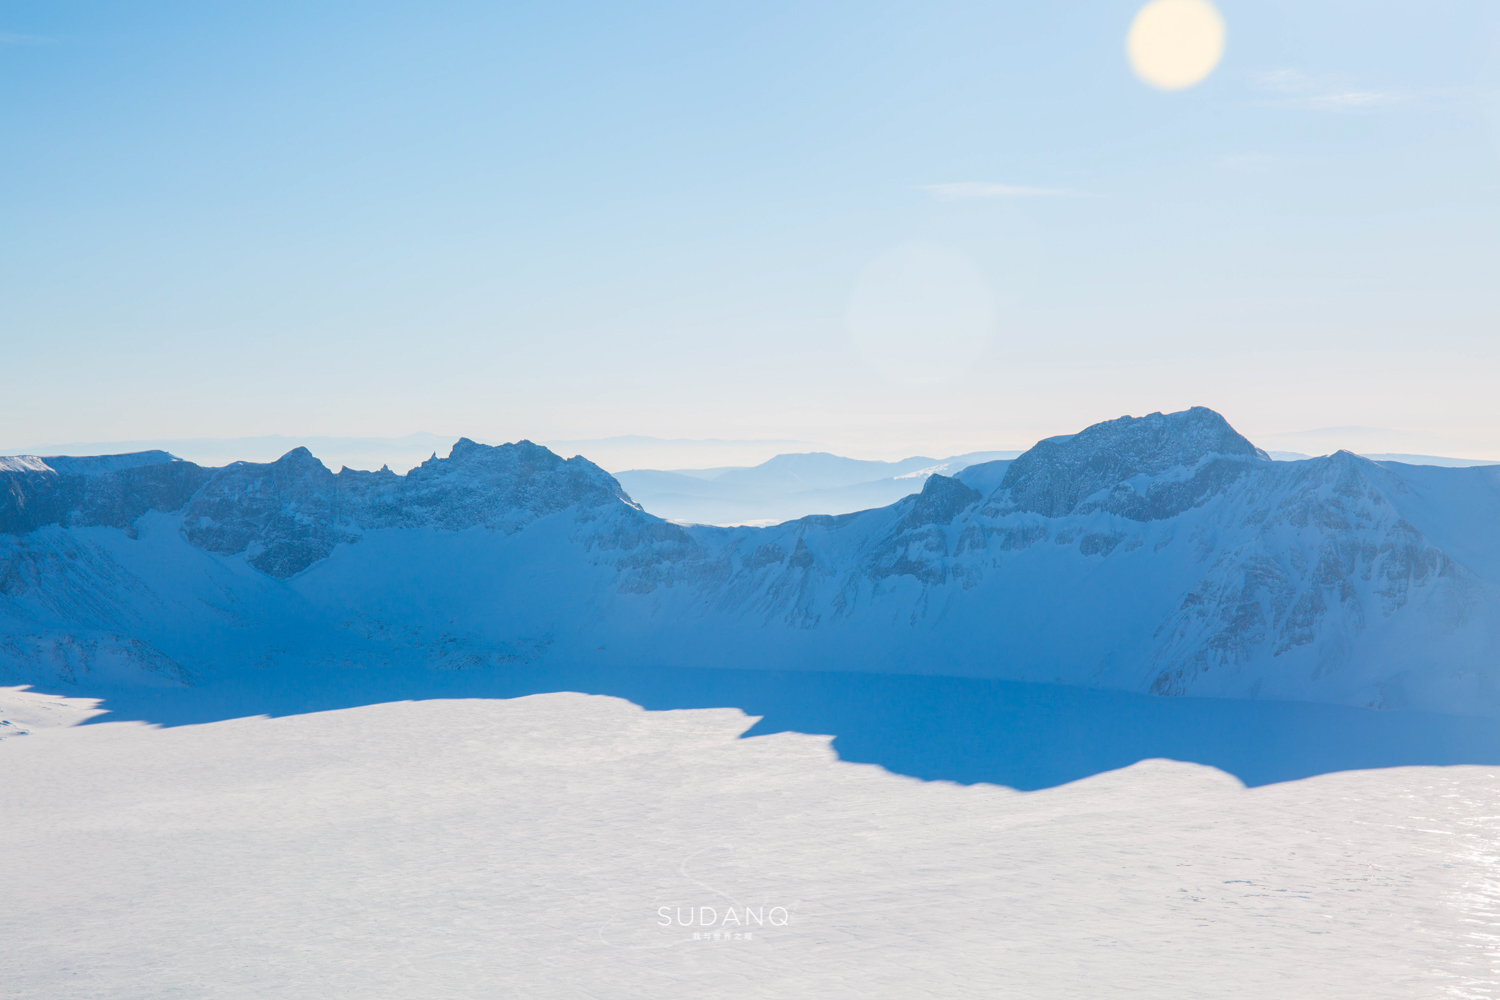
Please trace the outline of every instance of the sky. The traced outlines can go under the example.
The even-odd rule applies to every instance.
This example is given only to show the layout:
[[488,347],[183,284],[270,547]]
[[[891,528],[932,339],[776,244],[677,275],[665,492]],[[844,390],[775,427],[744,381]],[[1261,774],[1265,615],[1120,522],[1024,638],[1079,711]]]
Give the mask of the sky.
[[1486,1],[1219,0],[1224,54],[1201,83],[1166,91],[1141,78],[1126,51],[1141,2],[514,3],[342,4],[0,2],[0,449],[64,442],[302,435],[396,438],[422,431],[488,440],[591,440],[625,435],[784,442],[871,459],[1013,448],[1125,414],[1210,405],[1261,446],[1314,453],[1336,448],[1500,459],[1500,8]]

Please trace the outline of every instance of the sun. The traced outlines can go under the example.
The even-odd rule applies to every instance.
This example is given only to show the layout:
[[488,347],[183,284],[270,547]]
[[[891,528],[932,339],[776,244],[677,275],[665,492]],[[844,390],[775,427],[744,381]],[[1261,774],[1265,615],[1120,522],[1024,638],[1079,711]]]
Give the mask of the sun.
[[1214,6],[1206,0],[1151,0],[1136,15],[1127,34],[1126,49],[1132,69],[1144,82],[1163,90],[1178,90],[1193,86],[1207,77],[1221,60],[1225,45],[1226,29],[1223,19]]

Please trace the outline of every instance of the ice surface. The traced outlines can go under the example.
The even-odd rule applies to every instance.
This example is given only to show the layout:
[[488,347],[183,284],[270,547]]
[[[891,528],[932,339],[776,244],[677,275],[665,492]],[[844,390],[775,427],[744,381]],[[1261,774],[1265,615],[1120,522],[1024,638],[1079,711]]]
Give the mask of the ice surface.
[[[921,781],[837,760],[825,737],[784,732],[738,739],[752,720],[732,709],[648,712],[617,698],[550,693],[517,699],[399,702],[280,718],[251,718],[162,729],[127,723],[48,729],[1,743],[0,924],[6,998],[313,997],[966,997],[1093,998],[1306,997],[1355,999],[1496,996],[1497,873],[1492,828],[1500,797],[1495,767],[1405,768],[1339,773],[1250,789],[1215,768],[1155,759],[1038,792]],[[744,940],[744,910],[772,917]],[[689,909],[715,926],[676,926]],[[731,940],[712,940],[732,908]]]

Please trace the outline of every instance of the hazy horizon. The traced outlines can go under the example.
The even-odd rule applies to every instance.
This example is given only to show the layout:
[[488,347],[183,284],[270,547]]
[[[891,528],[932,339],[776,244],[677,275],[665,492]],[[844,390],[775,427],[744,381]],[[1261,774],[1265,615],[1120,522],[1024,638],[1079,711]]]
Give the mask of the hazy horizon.
[[[270,462],[301,444],[331,468],[377,469],[385,465],[402,474],[431,456],[446,457],[454,442],[463,436],[491,446],[508,442],[465,435],[416,432],[396,438],[335,437],[322,435],[269,435],[235,438],[160,439],[104,442],[61,442],[21,447],[0,447],[0,455],[75,455],[106,454],[160,449],[202,465],[222,465],[234,461]],[[609,438],[563,441],[534,441],[568,458],[578,453],[611,472],[651,469],[667,471],[756,466],[780,455],[822,453],[863,460],[894,462],[920,455],[937,460],[971,453],[929,448],[902,453],[887,450],[856,454],[844,453],[812,442],[789,440],[771,441],[720,439],[667,439],[637,435],[620,435]],[[1383,451],[1367,444],[1394,439],[1394,433],[1383,428],[1324,428],[1297,436],[1280,436],[1295,443],[1348,441],[1344,444],[1310,451],[1257,444],[1276,458],[1313,457],[1346,450],[1379,460],[1436,459],[1435,464],[1500,464],[1500,459],[1468,455],[1439,455],[1410,451]],[[1037,442],[1010,448],[974,449],[978,451],[1023,452]]]
[[333,7],[269,3],[246,9],[20,5],[0,16],[0,76],[12,97],[0,111],[8,167],[0,251],[0,322],[10,377],[0,403],[4,444],[288,435],[396,437],[435,426],[487,440],[595,440],[619,435],[797,441],[856,457],[1016,448],[1108,418],[1210,405],[1261,446],[1315,452],[1352,442],[1315,440],[1317,428],[1385,428],[1352,443],[1363,450],[1500,457],[1494,234],[1500,215],[1500,52],[1493,6],[1223,2],[1224,57],[1197,86],[1162,91],[1133,74],[1123,42],[1139,3],[1111,0],[1078,6],[780,4],[734,9],[367,6],[355,20]]

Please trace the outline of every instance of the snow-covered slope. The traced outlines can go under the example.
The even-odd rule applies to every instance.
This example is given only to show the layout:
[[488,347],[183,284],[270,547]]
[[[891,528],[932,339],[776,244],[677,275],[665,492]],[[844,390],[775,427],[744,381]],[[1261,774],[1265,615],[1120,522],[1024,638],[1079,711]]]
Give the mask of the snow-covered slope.
[[[736,709],[647,711],[620,699],[561,692],[518,698],[427,699],[163,728],[126,722],[59,728],[92,708],[0,691],[0,718],[21,723],[32,735],[0,741],[0,950],[5,1000],[264,1000],[518,998],[533,1000],[704,998],[1149,1000],[1424,1000],[1495,997],[1493,938],[1500,926],[1493,831],[1500,792],[1493,766],[1385,767],[1246,788],[1223,770],[1190,761],[1150,759],[1038,791],[921,780],[854,762],[827,736],[762,729]],[[1127,724],[1163,724],[1163,716],[1116,695],[1099,731],[1030,752],[1057,760]],[[1348,717],[1330,708],[1243,706],[1218,718]],[[1208,706],[1178,702],[1166,717],[1188,721]],[[1063,697],[1044,706],[1073,719]],[[992,728],[1021,728],[1008,712]],[[1323,734],[1299,725],[1309,747]]]
[[603,469],[525,442],[493,448],[465,441],[406,475],[328,470],[301,448],[274,463],[205,470],[181,461],[84,477],[20,467],[0,475],[0,662],[14,679],[131,670],[163,684],[280,661],[320,668],[377,664],[495,669],[522,662],[844,669],[978,675],[1172,694],[1301,699],[1369,706],[1500,712],[1500,470],[1382,466],[1346,453],[1302,462],[1272,462],[1209,409],[1181,413],[1118,419],[1041,443],[1016,460],[927,477],[920,493],[887,507],[760,528],[681,527],[641,510]]

